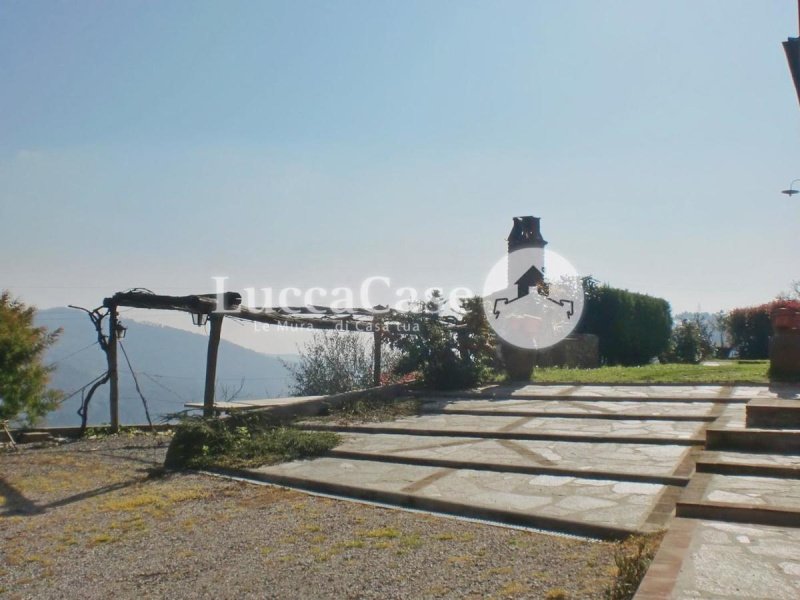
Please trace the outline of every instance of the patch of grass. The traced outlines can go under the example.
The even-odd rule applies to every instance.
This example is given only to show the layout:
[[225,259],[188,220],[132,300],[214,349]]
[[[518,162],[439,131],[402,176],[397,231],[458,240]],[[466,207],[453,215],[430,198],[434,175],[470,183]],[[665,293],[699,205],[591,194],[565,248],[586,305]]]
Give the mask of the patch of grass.
[[496,567],[488,569],[485,572],[487,576],[505,575],[509,575],[513,573],[512,567],[505,566],[507,567]]
[[732,384],[737,383],[766,384],[770,382],[768,375],[769,361],[713,360],[718,366],[683,364],[658,364],[633,367],[616,366],[600,367],[595,369],[545,368],[535,368],[533,379],[537,383],[619,384],[638,383]]
[[663,532],[644,536],[633,536],[618,544],[614,556],[614,561],[616,566],[614,582],[605,590],[605,600],[629,600],[633,598],[653,559],[663,537]]
[[341,547],[349,549],[358,548],[363,548],[366,544],[361,540],[356,540],[349,540],[341,543]]
[[525,584],[518,582],[511,582],[504,585],[500,590],[500,594],[504,596],[514,596],[526,593],[530,590]]
[[90,546],[95,546],[108,543],[115,541],[114,537],[106,533],[102,533],[104,534],[99,534],[93,537],[89,542]]
[[225,420],[196,418],[186,420],[177,427],[166,456],[165,466],[169,468],[207,468],[211,467],[246,468],[323,455],[340,442],[340,435],[330,432],[305,431],[290,426],[261,422],[257,419],[233,418]]
[[147,512],[163,510],[176,503],[208,497],[208,493],[200,489],[185,489],[183,490],[169,490],[161,492],[141,492],[107,500],[100,505],[101,510],[117,512],[128,512],[143,511]]
[[389,527],[379,528],[368,531],[364,534],[366,537],[380,539],[392,539],[397,538],[401,536],[401,532],[399,530]]
[[422,547],[423,542],[419,534],[415,532],[411,534],[402,536],[400,540],[400,544],[404,547],[408,548],[415,549]]

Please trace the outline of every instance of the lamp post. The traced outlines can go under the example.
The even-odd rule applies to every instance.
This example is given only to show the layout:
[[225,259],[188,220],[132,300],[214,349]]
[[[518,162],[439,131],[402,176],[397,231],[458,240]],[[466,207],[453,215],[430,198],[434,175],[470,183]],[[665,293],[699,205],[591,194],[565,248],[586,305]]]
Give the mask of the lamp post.
[[800,179],[794,179],[790,184],[789,188],[781,191],[782,194],[785,194],[791,197],[793,195],[800,193],[800,191],[795,189],[794,188],[795,185]]

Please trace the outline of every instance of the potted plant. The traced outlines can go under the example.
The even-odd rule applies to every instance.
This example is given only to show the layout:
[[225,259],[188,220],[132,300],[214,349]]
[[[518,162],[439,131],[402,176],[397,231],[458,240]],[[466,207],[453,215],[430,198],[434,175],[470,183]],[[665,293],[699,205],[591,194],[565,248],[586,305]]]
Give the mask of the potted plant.
[[800,301],[779,301],[774,304],[771,310],[770,315],[772,326],[775,332],[784,332],[795,331],[800,332]]

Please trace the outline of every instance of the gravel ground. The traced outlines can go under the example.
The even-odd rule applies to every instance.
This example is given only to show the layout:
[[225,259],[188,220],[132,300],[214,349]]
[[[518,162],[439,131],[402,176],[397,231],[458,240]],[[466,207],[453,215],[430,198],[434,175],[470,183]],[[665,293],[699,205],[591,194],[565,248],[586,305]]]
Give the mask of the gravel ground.
[[348,598],[601,598],[613,572],[613,545],[521,531],[313,496],[285,489],[241,483],[199,474],[182,473],[163,475],[152,470],[161,464],[169,437],[139,434],[73,442],[58,446],[0,453],[0,596],[11,598]]

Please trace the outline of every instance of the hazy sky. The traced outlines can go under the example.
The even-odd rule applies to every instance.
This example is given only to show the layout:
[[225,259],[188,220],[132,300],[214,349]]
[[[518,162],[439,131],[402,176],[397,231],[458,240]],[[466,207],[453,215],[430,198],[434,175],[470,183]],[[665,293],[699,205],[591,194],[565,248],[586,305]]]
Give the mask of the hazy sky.
[[[229,275],[231,288],[356,285],[373,274],[390,277],[393,286],[480,287],[489,268],[503,254],[513,215],[541,216],[544,237],[581,271],[616,286],[668,298],[675,310],[713,310],[766,301],[800,277],[800,201],[778,193],[800,174],[800,111],[780,42],[797,34],[796,3],[789,0],[406,2],[47,2],[0,0],[0,286],[43,308],[71,303],[97,306],[105,295],[135,286],[176,294],[212,291],[212,276]],[[228,327],[225,335],[267,351],[291,351],[288,339]],[[186,315],[169,319],[152,312],[145,318],[190,326]]]

